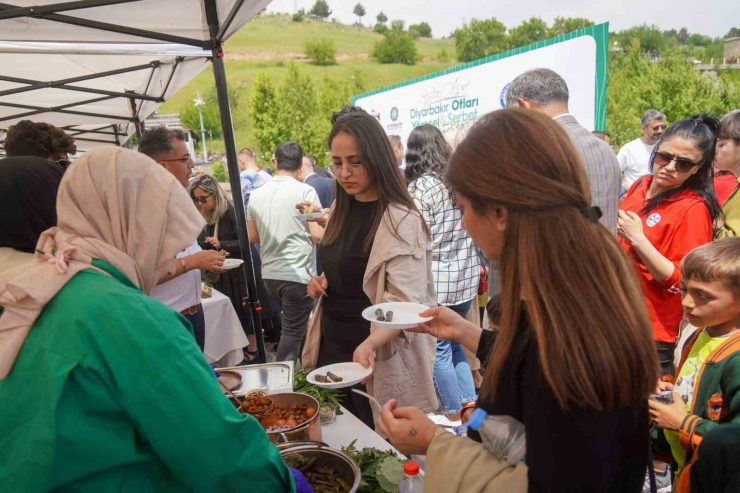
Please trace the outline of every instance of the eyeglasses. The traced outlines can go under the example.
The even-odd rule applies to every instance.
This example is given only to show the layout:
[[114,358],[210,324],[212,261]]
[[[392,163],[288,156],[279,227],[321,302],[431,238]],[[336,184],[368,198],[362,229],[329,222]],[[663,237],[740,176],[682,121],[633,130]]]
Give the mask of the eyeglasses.
[[663,152],[656,152],[654,156],[654,164],[663,167],[668,166],[671,162],[675,162],[676,170],[682,173],[688,172],[694,167],[700,165],[684,158],[680,158],[675,155]]
[[58,160],[54,162],[59,165],[64,169],[66,170],[72,163],[70,160],[62,159]]
[[194,202],[203,205],[205,205],[207,201],[213,194],[207,194],[209,195],[199,197],[195,196],[193,198]]
[[[364,164],[356,163],[351,163],[349,166],[350,176],[365,170]],[[332,170],[336,176],[342,171],[344,165],[338,164],[332,164]]]
[[179,161],[184,163],[186,164],[192,161],[192,157],[188,154],[181,158],[171,159],[161,159],[158,161],[163,162],[175,162]]

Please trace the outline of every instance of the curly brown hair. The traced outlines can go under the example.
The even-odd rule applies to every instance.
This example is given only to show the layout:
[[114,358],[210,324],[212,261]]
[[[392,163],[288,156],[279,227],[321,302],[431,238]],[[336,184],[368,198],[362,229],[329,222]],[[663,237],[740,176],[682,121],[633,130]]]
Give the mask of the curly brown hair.
[[63,154],[72,155],[76,153],[75,139],[67,134],[61,129],[50,124],[41,122],[35,122],[28,120],[22,120],[8,129],[4,145],[7,157],[22,156],[34,156],[54,160],[60,159]]

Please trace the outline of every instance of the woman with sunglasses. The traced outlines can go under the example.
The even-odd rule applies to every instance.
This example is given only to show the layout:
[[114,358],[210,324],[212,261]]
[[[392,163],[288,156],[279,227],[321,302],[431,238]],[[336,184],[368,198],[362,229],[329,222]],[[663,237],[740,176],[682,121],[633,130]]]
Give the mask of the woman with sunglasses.
[[[223,189],[211,176],[204,174],[197,177],[192,184],[190,190],[190,196],[201,213],[207,224],[197,240],[203,250],[213,250],[226,252],[229,258],[240,259],[241,253],[237,231],[235,210],[233,205],[228,199]],[[252,325],[248,323],[249,311],[242,304],[242,300],[248,296],[248,292],[244,275],[240,267],[223,272],[213,284],[214,288],[229,297],[235,310],[246,333],[250,348],[257,348],[254,332],[249,331]],[[245,356],[248,361],[255,358],[257,353],[246,351]],[[255,265],[255,273],[259,273],[262,269]],[[265,303],[262,309],[269,308],[269,303]],[[260,278],[257,285],[261,284]]]
[[717,170],[730,173],[735,180],[735,187],[722,206],[723,214],[723,226],[717,230],[716,237],[740,236],[740,196],[738,192],[737,180],[740,173],[740,110],[734,110],[725,115],[721,120],[717,136],[717,146],[714,164]]
[[653,337],[656,342],[662,375],[673,374],[673,357],[683,311],[681,303],[679,265],[684,256],[697,247],[713,240],[713,221],[719,217],[720,211],[713,188],[713,162],[715,155],[715,135],[718,125],[717,119],[702,114],[673,123],[662,136],[651,158],[650,167],[652,175],[641,178],[631,187],[619,211],[618,230],[619,240],[623,248],[635,263],[653,325]]
[[[329,137],[333,169],[338,185],[336,198],[317,254],[325,273],[308,282],[308,295],[320,300],[310,324],[302,359],[304,367],[314,368],[336,363],[356,361],[365,367],[374,366],[373,378],[368,382],[368,391],[383,403],[394,398],[432,413],[438,404],[433,383],[433,373],[436,351],[435,339],[427,335],[374,327],[361,316],[364,309],[378,303],[396,301],[416,302],[429,306],[436,305],[432,271],[432,253],[428,228],[407,190],[403,179],[398,172],[394,153],[382,127],[375,118],[364,112],[355,112],[338,117]],[[374,423],[368,400],[346,389],[342,403],[372,428]]]

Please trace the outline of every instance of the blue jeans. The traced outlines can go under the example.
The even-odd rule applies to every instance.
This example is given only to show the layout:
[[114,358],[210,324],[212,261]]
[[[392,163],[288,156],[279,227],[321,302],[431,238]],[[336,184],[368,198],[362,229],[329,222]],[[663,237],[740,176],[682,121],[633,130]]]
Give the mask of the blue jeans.
[[201,351],[204,351],[205,337],[205,321],[202,307],[193,315],[184,315],[186,319],[188,319],[193,326],[195,339]]
[[[470,366],[460,343],[446,340],[438,340],[434,371],[434,382],[437,393],[440,397],[444,412],[448,414],[460,412],[463,404],[476,400],[476,394]],[[472,300],[460,304],[448,307],[465,318],[470,307]]]

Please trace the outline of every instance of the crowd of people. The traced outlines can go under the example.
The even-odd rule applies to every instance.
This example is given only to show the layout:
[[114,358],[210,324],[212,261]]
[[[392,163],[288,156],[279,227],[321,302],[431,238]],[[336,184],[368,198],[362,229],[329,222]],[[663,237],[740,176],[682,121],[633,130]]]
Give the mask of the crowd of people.
[[[311,369],[345,361],[373,367],[372,377],[358,386],[382,402],[381,411],[349,389],[340,389],[341,404],[404,453],[426,455],[426,492],[728,492],[740,489],[740,335],[740,200],[740,110],[715,118],[701,113],[670,123],[659,110],[647,109],[640,122],[643,136],[614,151],[605,132],[588,132],[569,111],[569,88],[561,76],[549,69],[534,69],[513,79],[506,96],[507,109],[482,116],[454,148],[436,126],[415,127],[407,140],[387,135],[375,117],[351,105],[334,114],[327,141],[331,162],[325,170],[294,141],[279,143],[272,156],[273,173],[258,165],[255,152],[245,147],[238,154],[241,189],[228,194],[210,174],[192,176],[194,163],[183,132],[154,127],[142,134],[137,151],[101,146],[70,162],[75,140],[53,125],[23,121],[11,128],[5,139],[7,158],[0,160],[0,310],[0,482],[14,491],[306,491],[300,472],[287,467],[255,418],[240,415],[224,397],[204,354],[205,329],[200,284],[207,281],[230,298],[248,338],[243,364],[255,362],[255,336],[244,299],[259,298],[265,339],[276,345],[276,359]],[[470,428],[465,438],[438,426],[440,421],[468,423],[473,413],[512,418],[526,430],[526,456],[516,464],[488,451],[485,432]],[[404,331],[382,329],[361,317],[367,307],[391,300],[424,304],[429,322]],[[258,292],[250,296],[242,269],[223,270],[224,258],[242,258],[233,200],[243,200]],[[477,314],[484,280],[488,283],[484,321]]]

